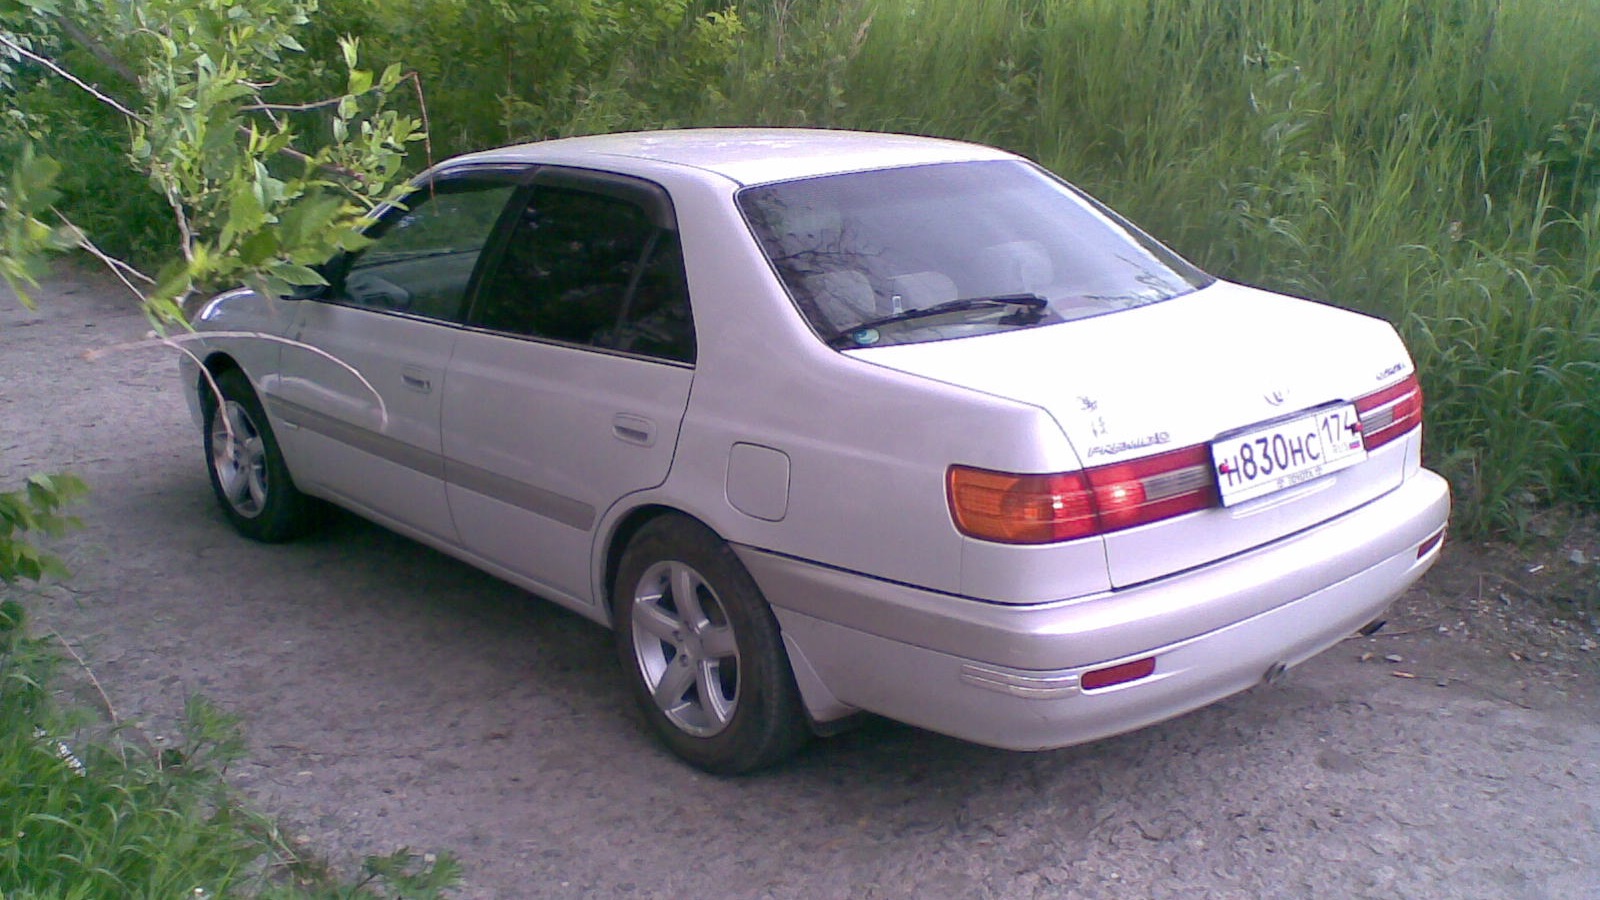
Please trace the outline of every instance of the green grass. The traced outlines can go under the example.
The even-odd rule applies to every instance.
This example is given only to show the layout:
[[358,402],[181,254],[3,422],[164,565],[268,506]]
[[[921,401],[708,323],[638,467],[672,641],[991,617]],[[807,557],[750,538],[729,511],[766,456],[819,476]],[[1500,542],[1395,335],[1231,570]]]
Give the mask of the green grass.
[[439,897],[458,871],[448,856],[430,864],[407,852],[368,859],[364,874],[355,881],[341,880],[294,854],[270,820],[242,807],[220,776],[227,764],[243,751],[235,721],[199,699],[189,701],[182,739],[158,750],[130,733],[113,731],[99,741],[85,736],[104,731],[104,724],[81,708],[60,709],[54,695],[56,658],[47,642],[27,635],[22,605],[13,600],[0,601],[0,898],[69,900],[255,897],[265,900],[303,898]]
[[903,130],[999,144],[1031,156],[1095,193],[1210,270],[1231,278],[1387,317],[1402,332],[1417,359],[1428,399],[1428,457],[1455,485],[1460,530],[1520,534],[1534,510],[1551,502],[1600,503],[1600,119],[1600,6],[1586,0],[1145,0],[822,0],[746,11],[753,35],[716,103],[687,119]]

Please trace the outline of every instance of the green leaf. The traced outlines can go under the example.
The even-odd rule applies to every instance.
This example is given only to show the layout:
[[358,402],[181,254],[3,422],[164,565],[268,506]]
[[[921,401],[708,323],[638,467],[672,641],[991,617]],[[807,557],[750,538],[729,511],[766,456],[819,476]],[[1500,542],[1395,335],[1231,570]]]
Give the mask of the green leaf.
[[[286,210],[281,217],[279,230],[282,236],[282,243],[288,247],[299,247],[308,243],[324,243],[326,239],[319,240],[321,233],[329,227],[344,208],[344,200],[336,195],[320,191],[316,191],[303,197]],[[332,247],[323,247],[324,255],[330,255]]]
[[230,195],[227,220],[222,230],[219,244],[224,249],[231,248],[237,235],[253,233],[267,222],[267,216],[258,193],[258,189],[256,184],[241,177],[235,183]]
[[306,266],[292,263],[277,263],[269,268],[271,275],[291,285],[300,286],[312,286],[327,285],[327,281],[319,272]]
[[250,235],[240,242],[238,249],[239,260],[245,265],[254,268],[276,255],[279,249],[279,242],[273,229],[265,229]]
[[176,298],[186,293],[190,288],[192,281],[188,263],[180,258],[173,260],[161,269],[157,276],[157,284],[149,291],[151,297],[171,299]]

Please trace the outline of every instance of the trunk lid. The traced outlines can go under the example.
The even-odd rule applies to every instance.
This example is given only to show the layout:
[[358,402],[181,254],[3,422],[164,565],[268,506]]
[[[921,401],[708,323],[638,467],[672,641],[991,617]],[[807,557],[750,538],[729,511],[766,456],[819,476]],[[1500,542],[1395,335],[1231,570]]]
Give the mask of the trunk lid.
[[[1086,469],[1210,442],[1224,435],[1340,401],[1350,401],[1407,377],[1413,364],[1394,330],[1384,321],[1329,306],[1218,281],[1201,291],[1153,305],[1062,324],[977,337],[850,351],[857,359],[1035,405],[1049,412],[1067,435]],[[1229,507],[1218,507],[1112,533],[1104,537],[1111,582],[1118,587],[1132,585],[1244,551],[1311,526],[1374,499],[1401,484],[1412,437],[1378,449],[1364,463]]]

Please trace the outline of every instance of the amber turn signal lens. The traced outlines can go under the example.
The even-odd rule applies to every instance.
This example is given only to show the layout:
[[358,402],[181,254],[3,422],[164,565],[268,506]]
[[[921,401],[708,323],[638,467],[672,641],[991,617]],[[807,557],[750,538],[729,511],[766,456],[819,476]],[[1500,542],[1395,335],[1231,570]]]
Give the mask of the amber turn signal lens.
[[1096,517],[1085,480],[1080,473],[1023,475],[990,471],[953,465],[948,472],[947,496],[954,521],[963,534],[1004,543],[1031,544],[1055,542],[1092,534],[1096,526]]

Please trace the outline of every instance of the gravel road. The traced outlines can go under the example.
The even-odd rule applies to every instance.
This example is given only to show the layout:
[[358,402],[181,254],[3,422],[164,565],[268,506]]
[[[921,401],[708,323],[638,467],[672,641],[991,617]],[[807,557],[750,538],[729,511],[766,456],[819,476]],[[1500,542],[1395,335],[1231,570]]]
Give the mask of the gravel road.
[[1131,735],[1051,753],[1020,754],[989,750],[884,721],[815,745],[795,763],[759,776],[724,781],[687,769],[657,747],[628,701],[604,631],[553,606],[354,517],[338,517],[319,536],[286,546],[262,546],[234,536],[214,505],[175,375],[173,351],[145,348],[86,362],[83,351],[138,338],[147,328],[129,300],[99,274],[66,270],[40,293],[37,313],[0,296],[0,487],[14,487],[26,473],[72,468],[92,485],[84,531],[63,545],[76,577],[35,597],[38,625],[57,630],[87,659],[118,715],[160,735],[195,690],[243,718],[251,751],[231,777],[257,804],[339,866],[401,847],[455,850],[467,869],[460,897],[1163,897],[1600,898],[1600,677],[1588,656],[1560,664],[1512,658],[1504,647],[1462,636],[1470,611],[1456,594],[1473,581],[1454,553],[1396,609],[1388,634],[1349,641],[1293,672],[1288,680]]

